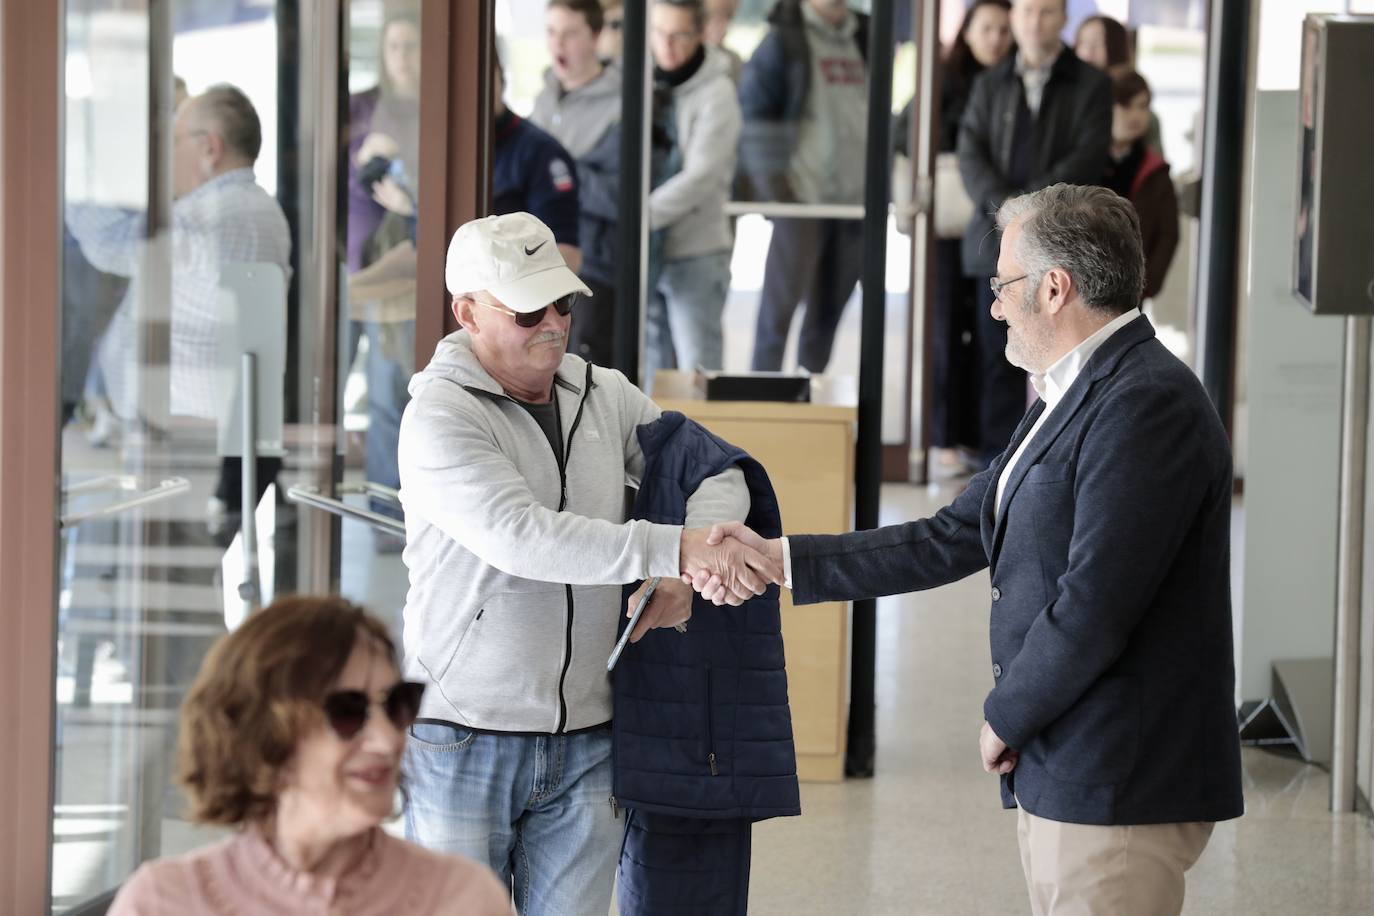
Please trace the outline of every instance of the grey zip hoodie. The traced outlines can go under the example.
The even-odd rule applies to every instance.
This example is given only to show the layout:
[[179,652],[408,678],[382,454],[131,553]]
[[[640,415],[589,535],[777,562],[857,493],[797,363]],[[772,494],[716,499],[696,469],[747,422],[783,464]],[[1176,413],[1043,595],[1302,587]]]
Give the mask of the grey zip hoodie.
[[[430,365],[413,377],[399,438],[400,495],[406,514],[407,541],[403,556],[411,580],[404,612],[405,676],[428,684],[420,715],[491,731],[558,733],[599,725],[611,719],[611,695],[605,664],[616,638],[622,584],[651,576],[678,575],[681,527],[626,520],[625,486],[637,486],[644,466],[635,428],[659,417],[660,409],[617,371],[592,367],[575,355],[565,355],[554,385],[566,458],[562,466],[535,419],[504,392],[479,363],[465,330],[441,339]],[[688,525],[694,527],[747,516],[748,496],[741,471],[733,468],[704,483],[688,504]]]
[[733,245],[732,229],[724,211],[734,176],[742,116],[727,57],[720,49],[706,46],[706,59],[695,74],[672,92],[678,144],[682,157],[681,169],[651,192],[648,205],[651,229],[667,228],[663,256],[672,261],[730,250]]
[[580,159],[589,153],[608,131],[620,121],[622,80],[618,67],[613,64],[605,67],[594,80],[565,93],[551,68],[545,72],[545,87],[536,98],[528,120],[557,139],[574,159]]

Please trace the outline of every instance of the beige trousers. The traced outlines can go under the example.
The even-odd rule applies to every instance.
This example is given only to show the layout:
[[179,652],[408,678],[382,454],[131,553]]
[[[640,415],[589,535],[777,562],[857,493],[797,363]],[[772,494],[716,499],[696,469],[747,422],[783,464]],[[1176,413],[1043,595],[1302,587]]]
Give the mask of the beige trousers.
[[1126,826],[1101,826],[1064,823],[1041,818],[1018,809],[1018,841],[1033,914],[1037,916],[1178,916],[1184,902],[1185,874],[1199,858],[1213,831],[1213,823],[1179,823]]

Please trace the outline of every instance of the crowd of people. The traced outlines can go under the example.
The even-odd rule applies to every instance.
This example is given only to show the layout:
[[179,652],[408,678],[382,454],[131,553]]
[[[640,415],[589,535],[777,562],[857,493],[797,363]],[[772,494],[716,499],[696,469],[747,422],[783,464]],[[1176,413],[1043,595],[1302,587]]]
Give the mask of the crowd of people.
[[[182,709],[180,778],[195,822],[229,828],[228,839],[183,856],[143,864],[112,904],[112,914],[247,912],[606,914],[617,888],[622,912],[745,912],[751,823],[800,812],[778,613],[782,587],[800,604],[908,593],[990,571],[992,675],[978,752],[1018,819],[1018,841],[1034,913],[1098,912],[1129,898],[1134,912],[1179,913],[1185,877],[1218,822],[1242,814],[1229,597],[1230,446],[1197,378],[1159,343],[1141,305],[1162,286],[1177,239],[1177,207],[1145,80],[1131,67],[1129,35],[1113,19],[1089,18],[1066,47],[1064,0],[974,0],[944,61],[939,148],[968,203],[966,224],[938,241],[936,445],[971,452],[978,470],[954,502],[931,518],[841,536],[785,536],[766,468],[682,416],[664,413],[633,381],[606,365],[615,296],[621,73],[615,58],[623,8],[593,0],[548,0],[545,25],[551,64],[528,119],[506,109],[501,55],[494,56],[493,214],[462,225],[449,242],[444,279],[455,324],[425,367],[414,366],[420,29],[413,11],[393,10],[382,24],[380,83],[349,100],[347,244],[349,359],[366,339],[369,394],[368,480],[396,488],[409,574],[401,645],[365,611],[339,598],[288,597],[251,616],[211,650]],[[655,79],[647,218],[651,234],[647,340],[650,365],[719,368],[734,228],[724,208],[733,193],[789,204],[858,203],[865,176],[852,144],[867,122],[868,20],[839,0],[777,0],[763,41],[747,61],[720,45],[735,4],[651,0],[647,27]],[[244,94],[222,85],[183,102],[174,125],[173,256],[187,259],[171,298],[172,411],[210,417],[205,292],[228,261],[289,265],[289,236],[279,207],[253,179],[262,131]],[[755,369],[776,370],[799,306],[801,366],[823,372],[862,258],[856,221],[775,218],[754,347]],[[127,214],[73,213],[68,229],[97,270],[130,277],[138,266],[119,244],[142,230]],[[613,679],[606,658],[636,609],[625,668]],[[125,385],[113,358],[102,382],[118,402]],[[119,356],[122,314],[102,345]],[[399,818],[405,841],[381,828]]]

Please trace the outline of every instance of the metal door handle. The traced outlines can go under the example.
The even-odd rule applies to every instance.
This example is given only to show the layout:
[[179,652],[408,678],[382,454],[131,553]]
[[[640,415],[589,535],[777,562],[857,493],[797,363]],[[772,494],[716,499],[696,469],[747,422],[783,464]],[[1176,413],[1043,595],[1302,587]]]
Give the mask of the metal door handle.
[[[186,478],[175,477],[162,480],[158,485],[129,497],[98,508],[79,512],[66,513],[60,516],[60,525],[64,528],[97,518],[118,514],[131,509],[148,505],[189,491],[190,483]],[[137,488],[137,479],[131,475],[112,475],[81,482],[65,488],[64,495],[108,489],[131,490]]]
[[[383,514],[347,504],[341,500],[324,495],[315,485],[299,485],[290,486],[286,492],[286,498],[291,501],[343,517],[362,521],[381,531],[402,538],[406,537],[404,523]],[[381,486],[374,483],[354,486],[341,487],[339,492],[370,492],[364,488]]]
[[358,484],[340,485],[336,491],[341,494],[355,494],[366,495],[373,498],[385,500],[399,506],[401,502],[398,491],[390,487],[369,481]]

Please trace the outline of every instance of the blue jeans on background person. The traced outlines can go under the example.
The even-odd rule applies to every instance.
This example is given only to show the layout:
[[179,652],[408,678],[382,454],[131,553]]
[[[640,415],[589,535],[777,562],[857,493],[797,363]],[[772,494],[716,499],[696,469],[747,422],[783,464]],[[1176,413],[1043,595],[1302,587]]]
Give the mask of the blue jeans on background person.
[[723,360],[722,313],[729,292],[731,251],[726,250],[701,256],[663,261],[656,283],[649,290],[645,334],[645,376],[650,388],[655,370],[678,368],[693,372],[696,368],[721,369]]
[[[367,383],[369,420],[365,448],[365,475],[367,480],[394,489],[399,489],[398,452],[400,420],[409,398],[408,385],[414,373],[415,351],[415,321],[361,322],[361,330],[368,340],[365,370]],[[385,500],[371,500],[372,510],[397,518],[402,517],[400,506]]]
[[489,865],[512,890],[520,916],[605,916],[609,909],[625,821],[617,819],[609,802],[612,792],[611,735],[610,727],[569,735],[502,735],[475,732],[456,726],[423,721],[411,727],[404,768],[409,798],[405,813],[406,838],[435,851],[460,854]]

